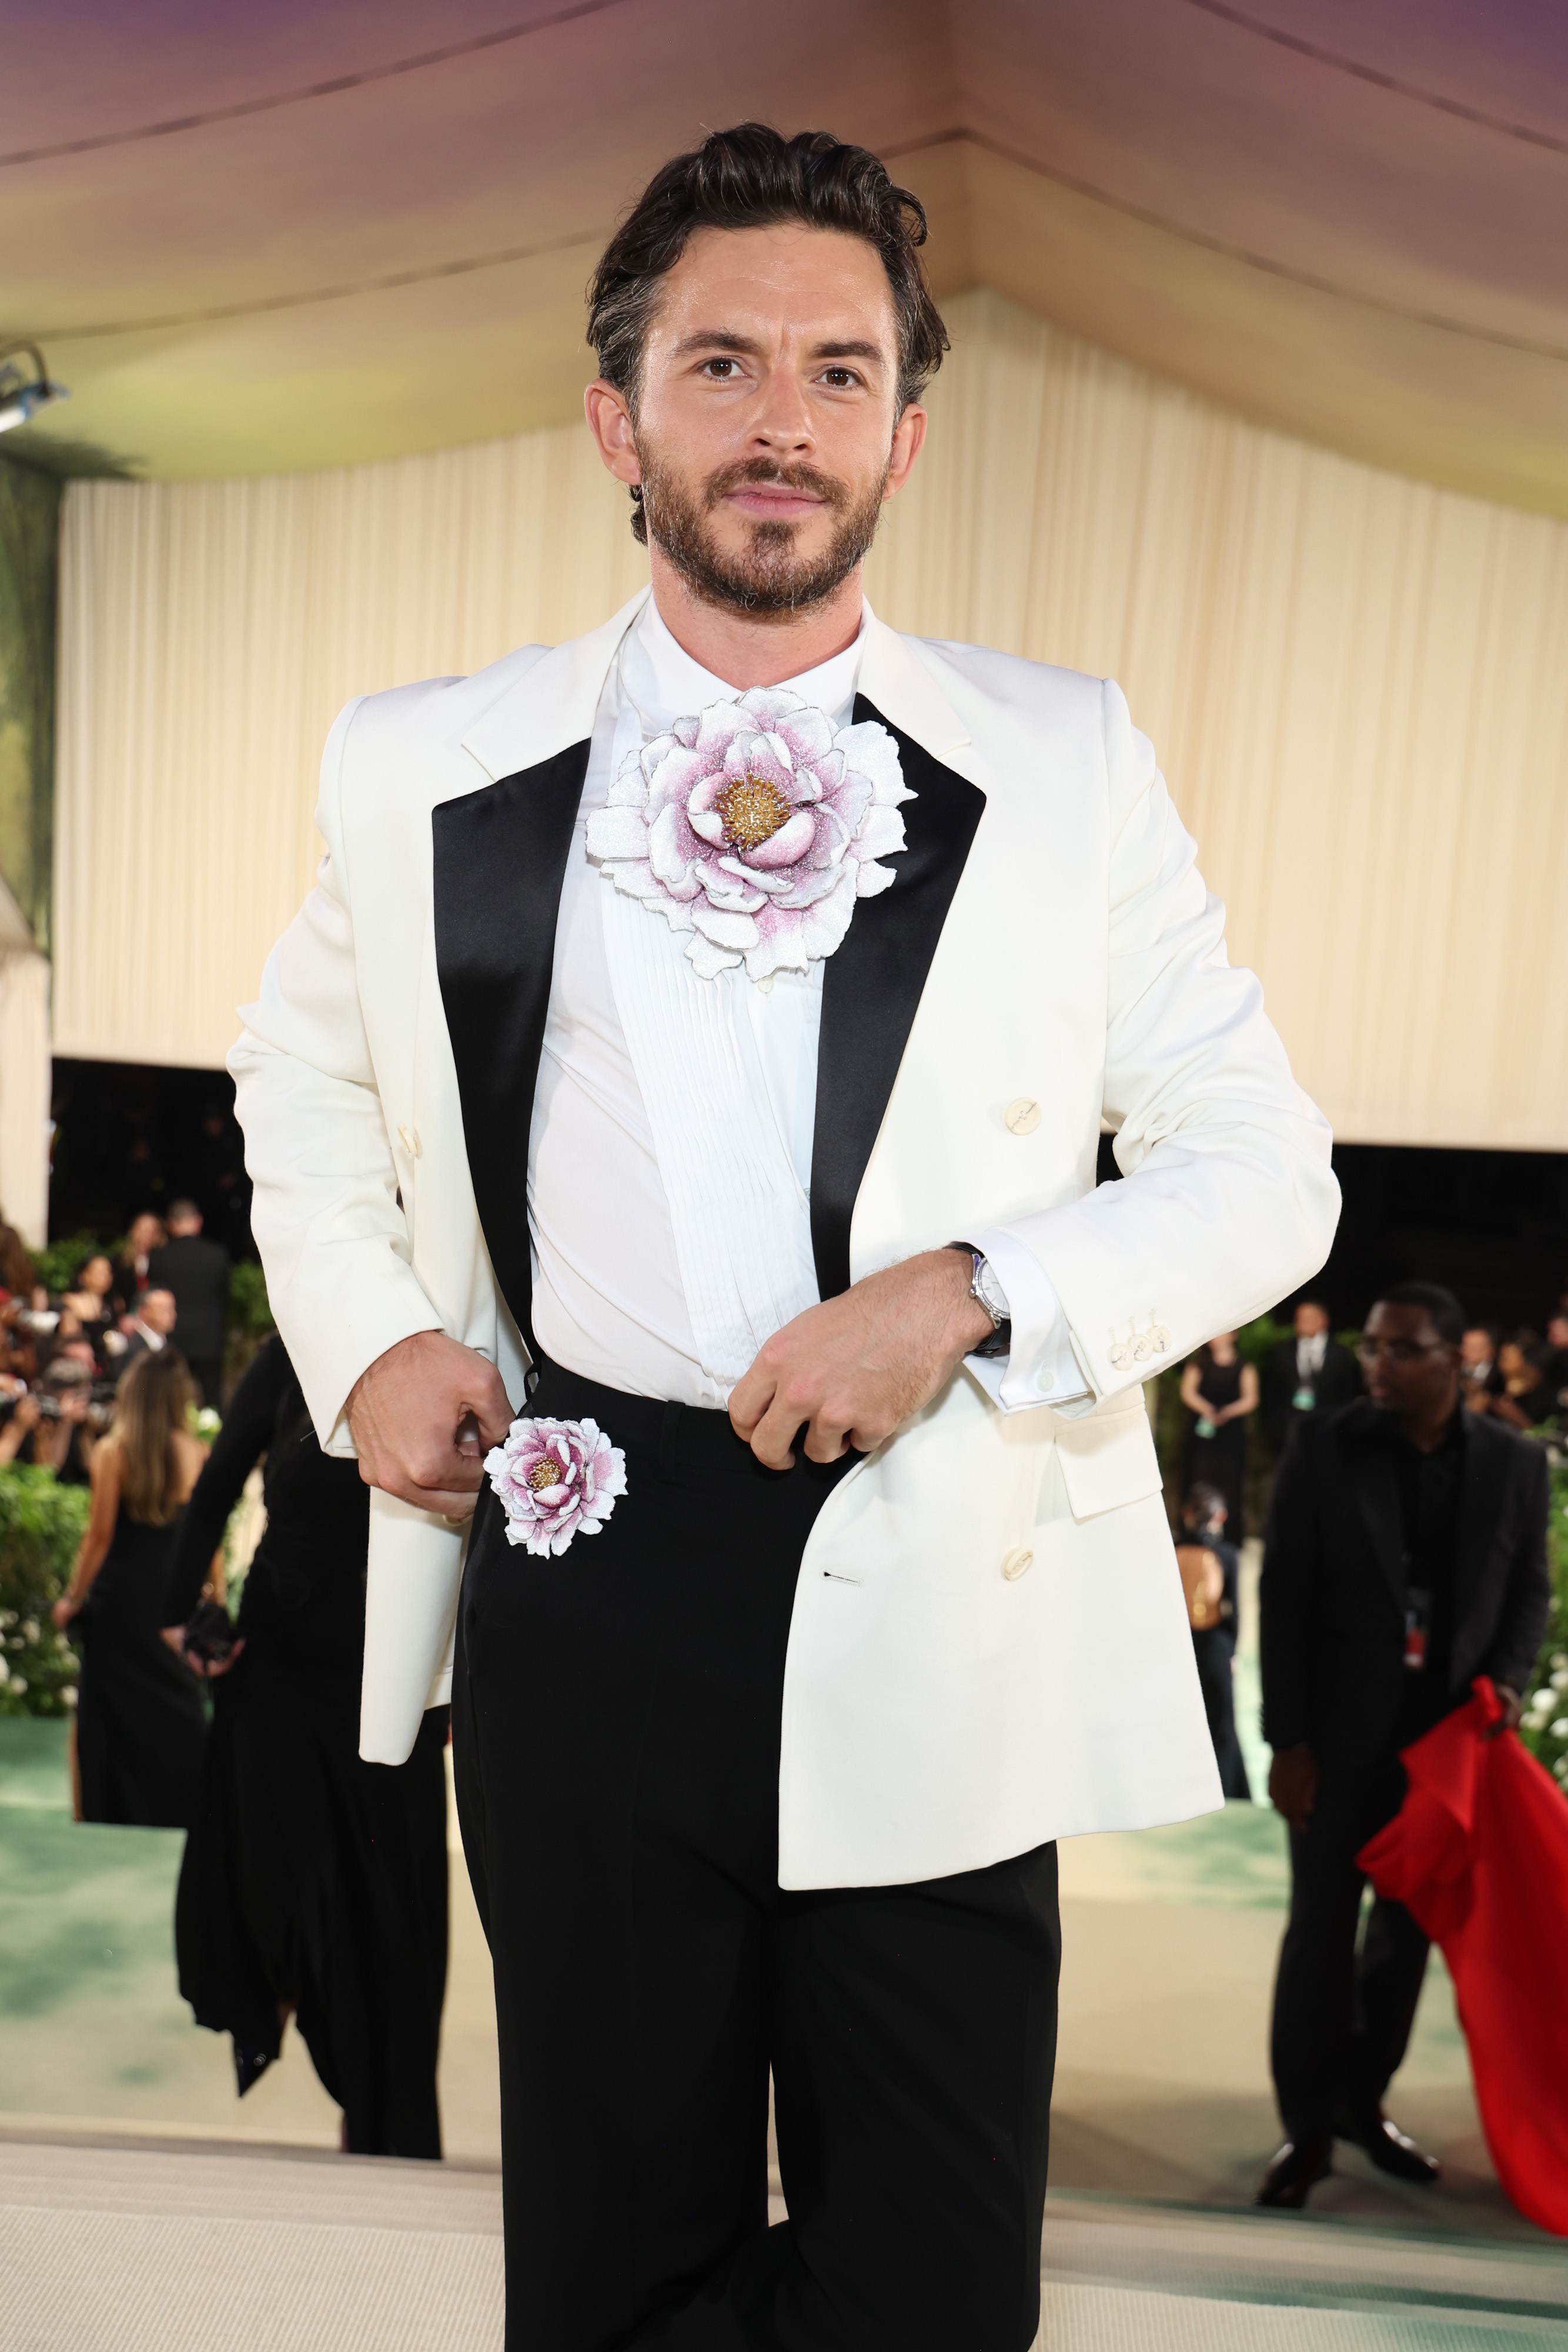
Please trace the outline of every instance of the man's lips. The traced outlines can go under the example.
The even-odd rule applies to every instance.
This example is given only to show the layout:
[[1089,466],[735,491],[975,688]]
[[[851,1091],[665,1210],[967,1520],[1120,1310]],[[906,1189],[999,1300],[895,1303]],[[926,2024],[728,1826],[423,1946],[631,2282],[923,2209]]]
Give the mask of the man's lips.
[[797,518],[814,510],[824,502],[810,492],[783,485],[743,484],[727,493],[726,502],[744,512],[764,519]]

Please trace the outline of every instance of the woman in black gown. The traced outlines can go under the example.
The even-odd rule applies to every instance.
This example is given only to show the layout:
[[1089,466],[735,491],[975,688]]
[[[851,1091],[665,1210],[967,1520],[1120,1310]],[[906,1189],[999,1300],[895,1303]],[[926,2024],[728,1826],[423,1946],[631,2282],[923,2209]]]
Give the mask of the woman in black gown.
[[[187,1418],[196,1392],[182,1355],[168,1347],[136,1360],[120,1383],[110,1427],[93,1451],[90,1472],[91,1513],[65,1594],[51,1612],[58,1628],[75,1622],[82,1655],[74,1747],[78,1819],[100,1822],[186,1828],[193,1817],[201,1783],[206,1729],[200,1691],[160,1636],[168,1617],[172,1572],[187,1503],[206,1456],[206,1447],[189,1432]],[[210,1543],[196,1568],[196,1587],[207,1580],[215,1547]]]
[[1245,1535],[1243,1504],[1247,1454],[1247,1421],[1258,1409],[1260,1391],[1257,1369],[1240,1359],[1234,1333],[1223,1333],[1197,1352],[1183,1370],[1181,1401],[1194,1415],[1184,1454],[1183,1500],[1201,1483],[1218,1488],[1227,1503],[1226,1539],[1239,1546]]
[[241,1381],[189,1508],[170,1597],[181,1616],[194,1603],[204,1568],[253,1466],[265,1454],[266,1529],[245,1580],[233,1666],[214,1682],[214,1712],[202,1801],[186,1846],[175,1911],[180,1986],[201,2024],[231,2034],[241,2095],[277,2053],[291,2007],[321,2082],[344,2112],[344,2147],[351,2153],[435,2158],[441,2152],[435,2077],[447,1959],[446,1708],[427,1712],[412,1758],[400,1768],[363,1762],[357,1753],[370,1496],[355,1461],[323,1454],[281,1339],[270,1339]]

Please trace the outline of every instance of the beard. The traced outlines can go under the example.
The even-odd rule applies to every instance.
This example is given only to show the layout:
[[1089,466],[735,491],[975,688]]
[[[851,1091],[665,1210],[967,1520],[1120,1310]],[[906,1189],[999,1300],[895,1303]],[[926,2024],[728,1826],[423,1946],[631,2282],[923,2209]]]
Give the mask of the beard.
[[[708,604],[743,612],[751,618],[787,620],[829,599],[858,565],[873,542],[889,467],[862,491],[809,466],[755,459],[725,467],[694,486],[639,450],[643,471],[642,511],[649,536],[695,594]],[[799,554],[796,546],[802,521],[753,521],[745,547],[729,551],[719,545],[711,519],[730,490],[750,482],[801,489],[818,498],[834,517],[829,544],[813,556]]]

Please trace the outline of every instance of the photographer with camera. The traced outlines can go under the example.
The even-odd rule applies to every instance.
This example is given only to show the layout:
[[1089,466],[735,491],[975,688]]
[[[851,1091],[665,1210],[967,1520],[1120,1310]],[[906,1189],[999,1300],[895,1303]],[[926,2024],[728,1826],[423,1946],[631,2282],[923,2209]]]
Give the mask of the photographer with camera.
[[0,1432],[0,1465],[15,1460],[51,1469],[61,1485],[89,1485],[93,1447],[104,1423],[102,1410],[92,1403],[93,1374],[89,1368],[62,1356],[52,1360],[41,1379],[22,1390]]

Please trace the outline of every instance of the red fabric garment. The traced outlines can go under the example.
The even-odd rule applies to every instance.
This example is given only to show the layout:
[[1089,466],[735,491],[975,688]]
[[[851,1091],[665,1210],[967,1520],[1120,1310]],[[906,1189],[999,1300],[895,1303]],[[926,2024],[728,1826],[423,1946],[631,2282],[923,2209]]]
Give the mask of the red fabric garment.
[[1548,2231],[1568,2233],[1568,1800],[1512,1732],[1485,1737],[1502,1711],[1490,1680],[1478,1677],[1472,1698],[1402,1753],[1409,1785],[1400,1813],[1363,1848],[1356,1860],[1380,1895],[1402,1902],[1442,1951],[1454,1984],[1486,2139],[1502,2187],[1521,2212]]

